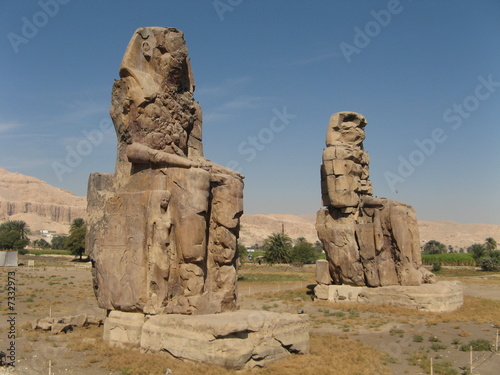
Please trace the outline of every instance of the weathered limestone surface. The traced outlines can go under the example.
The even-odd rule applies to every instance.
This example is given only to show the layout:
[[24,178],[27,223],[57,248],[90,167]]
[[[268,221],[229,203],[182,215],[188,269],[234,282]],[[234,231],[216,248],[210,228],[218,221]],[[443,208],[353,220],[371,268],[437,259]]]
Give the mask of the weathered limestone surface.
[[177,314],[156,315],[146,317],[142,314],[112,311],[105,324],[105,339],[114,344],[132,344],[150,352],[166,351],[178,358],[213,364],[234,369],[260,367],[295,353],[303,354],[309,352],[308,316],[260,311],[239,310],[234,312],[192,316]]
[[330,120],[326,136],[326,147],[323,152],[323,162],[321,168],[321,184],[323,205],[328,207],[318,212],[316,223],[317,232],[325,250],[329,268],[327,272],[323,263],[318,275],[318,282],[324,284],[343,284],[373,287],[395,285],[417,286],[423,283],[435,283],[435,276],[422,267],[418,229],[415,211],[406,204],[372,196],[372,187],[369,179],[369,157],[362,146],[365,135],[364,128],[367,123],[365,117],[355,112],[341,112],[333,115]]
[[140,345],[142,330],[145,320],[145,315],[141,313],[127,313],[119,311],[111,311],[109,315],[104,322],[104,333],[103,340],[112,344],[122,345],[123,344],[128,344],[136,346]]
[[240,217],[243,211],[243,177],[235,172],[211,162],[203,157],[202,138],[202,115],[200,105],[192,98],[195,85],[183,33],[173,28],[139,28],[134,34],[127,48],[120,69],[120,79],[114,83],[110,113],[114,123],[118,140],[117,164],[114,174],[93,173],[90,177],[88,191],[88,230],[86,248],[93,264],[94,287],[100,308],[104,309],[152,314],[172,313],[187,314],[205,314],[237,310],[236,268],[237,256],[236,252]]
[[344,285],[332,285],[318,284],[314,291],[317,298],[323,300],[328,300],[334,302],[350,302],[393,305],[433,312],[449,312],[458,309],[463,303],[463,287],[461,283],[457,281],[443,281],[433,284],[423,284],[419,286],[402,286],[396,285],[379,288],[375,288]]

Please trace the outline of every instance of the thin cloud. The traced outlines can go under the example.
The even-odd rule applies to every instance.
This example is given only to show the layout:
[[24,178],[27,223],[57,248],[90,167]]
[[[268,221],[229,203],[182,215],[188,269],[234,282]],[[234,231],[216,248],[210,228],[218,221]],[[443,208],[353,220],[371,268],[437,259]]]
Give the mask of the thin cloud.
[[108,112],[109,110],[109,103],[98,103],[91,101],[84,102],[82,101],[74,101],[68,104],[68,111],[65,113],[50,120],[52,124],[58,124],[77,123],[87,119],[92,116],[98,115],[102,115],[107,118],[109,118]]
[[208,123],[221,122],[226,120],[230,118],[231,117],[230,115],[217,112],[212,112],[210,113],[203,113],[203,121],[204,123]]
[[18,133],[16,134],[10,134],[4,135],[3,134],[2,139],[36,139],[34,140],[41,138],[55,138],[56,136],[55,134],[51,133]]
[[10,171],[24,170],[28,170],[33,168],[37,168],[46,166],[50,166],[55,159],[43,158],[24,159],[14,158],[16,159],[6,160],[2,167],[2,168],[6,169]]
[[217,109],[225,112],[226,111],[243,110],[259,108],[267,101],[270,99],[266,97],[252,96],[243,96],[241,97],[235,98],[225,103]]
[[19,128],[23,125],[21,125],[17,123],[0,123],[0,133],[3,133],[13,129]]
[[251,77],[247,76],[243,76],[238,78],[233,79],[229,79],[217,85],[200,87],[196,89],[195,93],[201,96],[224,96],[229,95],[233,90],[245,85],[251,81]]
[[250,96],[241,96],[230,100],[215,108],[215,109],[206,111],[203,116],[203,120],[207,122],[216,122],[226,120],[238,115],[241,115],[241,113],[246,111],[259,109],[264,107],[264,105],[270,101],[270,97]]

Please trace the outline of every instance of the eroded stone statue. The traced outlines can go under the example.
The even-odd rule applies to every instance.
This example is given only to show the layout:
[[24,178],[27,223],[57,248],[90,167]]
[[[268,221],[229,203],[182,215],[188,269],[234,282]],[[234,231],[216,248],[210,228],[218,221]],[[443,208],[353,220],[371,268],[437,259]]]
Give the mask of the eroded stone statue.
[[93,173],[90,177],[88,191],[88,219],[87,252],[92,260],[94,288],[100,307],[105,309],[152,314],[176,313],[185,314],[209,314],[237,309],[236,269],[238,257],[236,253],[240,217],[243,211],[243,175],[213,163],[203,157],[202,138],[202,114],[200,106],[193,98],[195,85],[183,33],[173,28],[150,27],[138,29],[129,43],[120,68],[120,79],[113,84],[111,112],[118,140],[117,162],[114,174]]
[[422,267],[418,227],[415,212],[411,206],[383,198],[372,197],[372,187],[369,179],[369,157],[362,146],[365,135],[364,127],[367,123],[364,116],[353,112],[341,112],[332,115],[328,127],[321,171],[321,185],[323,205],[327,207],[318,211],[316,223],[317,232],[325,250],[328,266],[318,270],[318,283],[323,284],[342,284],[373,287],[395,285],[411,286],[435,282],[434,275]]

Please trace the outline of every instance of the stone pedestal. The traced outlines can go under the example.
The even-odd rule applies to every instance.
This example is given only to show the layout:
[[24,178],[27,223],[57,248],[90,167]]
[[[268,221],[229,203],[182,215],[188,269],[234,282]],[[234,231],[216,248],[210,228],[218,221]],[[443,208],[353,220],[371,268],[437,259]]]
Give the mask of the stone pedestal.
[[174,357],[217,365],[232,369],[260,367],[283,358],[293,353],[304,354],[309,352],[308,316],[264,311],[240,310],[240,311],[193,316],[177,314],[151,316],[135,313],[112,311],[105,323],[104,340],[116,345],[127,344],[138,346],[148,352],[168,351]]
[[435,284],[423,284],[419,286],[390,286],[374,288],[344,285],[330,285],[318,284],[314,290],[316,297],[321,300],[326,300],[334,302],[347,302],[377,304],[388,304],[412,309],[416,309],[433,312],[448,312],[456,310],[463,305],[463,288],[461,283],[457,281],[443,281]]

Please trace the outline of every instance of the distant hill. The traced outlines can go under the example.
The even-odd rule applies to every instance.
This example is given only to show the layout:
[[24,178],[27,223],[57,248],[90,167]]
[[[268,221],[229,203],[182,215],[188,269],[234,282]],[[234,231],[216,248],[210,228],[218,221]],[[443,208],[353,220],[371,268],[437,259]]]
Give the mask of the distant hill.
[[54,187],[39,179],[8,171],[4,169],[0,168],[0,221],[3,222],[9,220],[22,220],[26,222],[32,231],[45,230],[55,231],[57,233],[68,233],[69,227],[74,218],[85,217],[86,205],[86,198],[77,196],[68,191]]
[[[72,220],[79,217],[85,218],[86,198],[77,196],[68,191],[54,187],[36,178],[10,172],[0,168],[0,221],[13,220],[24,220],[32,230],[50,230],[59,233],[67,233]],[[241,221],[240,242],[247,246],[263,243],[264,239],[272,233],[280,232],[283,228],[291,238],[305,237],[308,241],[313,243],[318,240],[314,225],[316,214],[299,215],[279,214],[259,214],[257,215],[243,215]],[[500,243],[500,225],[480,224],[463,224],[450,221],[420,221],[419,226],[422,245],[431,240],[437,240],[447,245],[451,245],[457,249],[466,248],[474,243],[483,243],[486,237],[493,237]]]
[[[315,214],[301,215],[263,214],[256,215],[243,215],[241,220],[242,226],[240,233],[240,242],[247,246],[253,246],[255,243],[262,244],[265,238],[272,233],[281,232],[283,226],[285,232],[293,239],[300,237],[305,237],[308,241],[313,243],[318,240],[315,228]],[[500,243],[500,225],[480,224],[465,224],[449,221],[419,221],[419,227],[421,242],[422,245],[431,240],[436,240],[448,245],[453,246],[457,251],[461,248],[465,249],[469,246],[475,243],[483,243],[487,237],[493,237]]]

